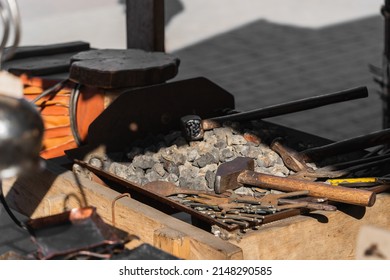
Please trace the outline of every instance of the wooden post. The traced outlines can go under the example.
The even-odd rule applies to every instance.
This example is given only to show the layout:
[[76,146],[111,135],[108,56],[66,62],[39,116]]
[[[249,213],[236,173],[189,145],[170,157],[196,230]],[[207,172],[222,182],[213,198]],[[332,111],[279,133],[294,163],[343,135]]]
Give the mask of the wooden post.
[[164,0],[126,0],[127,8],[127,48],[142,49],[146,51],[165,51],[164,42],[164,31],[165,27],[164,18]]

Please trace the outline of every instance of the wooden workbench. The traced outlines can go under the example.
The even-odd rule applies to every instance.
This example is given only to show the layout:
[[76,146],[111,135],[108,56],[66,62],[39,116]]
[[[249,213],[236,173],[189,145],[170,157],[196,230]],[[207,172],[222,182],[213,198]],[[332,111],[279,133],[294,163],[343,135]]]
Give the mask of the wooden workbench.
[[[377,196],[377,201],[373,207],[367,208],[345,205],[339,205],[339,210],[335,212],[315,212],[308,216],[298,216],[264,225],[258,230],[244,234],[240,240],[223,240],[208,232],[160,211],[152,207],[128,197],[121,198],[115,202],[115,226],[141,238],[141,242],[148,243],[167,252],[184,259],[341,259],[354,259],[356,242],[360,227],[364,225],[374,225],[385,228],[390,229],[390,194],[383,193]],[[107,223],[112,224],[112,203],[120,193],[76,175],[74,173],[51,161],[47,161],[46,169],[41,173],[4,181],[4,191],[8,202],[14,209],[29,217],[34,218],[55,214],[74,207],[84,206],[83,203],[96,207],[98,212]],[[132,242],[130,246],[137,245]]]

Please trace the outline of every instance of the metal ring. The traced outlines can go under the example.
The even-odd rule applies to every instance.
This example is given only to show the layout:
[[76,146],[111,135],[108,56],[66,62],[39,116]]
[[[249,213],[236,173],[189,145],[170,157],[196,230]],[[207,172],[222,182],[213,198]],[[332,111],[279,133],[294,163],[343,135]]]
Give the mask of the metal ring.
[[70,123],[71,130],[75,141],[78,146],[81,146],[82,142],[83,142],[80,135],[78,128],[77,121],[77,104],[80,94],[80,90],[81,86],[80,84],[76,84],[73,88],[70,97],[69,111]]
[[124,197],[128,197],[131,198],[131,195],[128,193],[124,193],[118,196],[113,200],[111,205],[112,217],[112,224],[115,228],[116,221],[115,220],[115,205],[117,201],[118,200]]

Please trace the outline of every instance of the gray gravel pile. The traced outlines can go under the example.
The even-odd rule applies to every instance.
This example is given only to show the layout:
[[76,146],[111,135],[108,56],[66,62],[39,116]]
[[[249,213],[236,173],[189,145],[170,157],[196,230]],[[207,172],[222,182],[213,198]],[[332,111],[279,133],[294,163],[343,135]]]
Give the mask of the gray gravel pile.
[[[262,142],[255,132],[255,123],[249,128],[242,128],[236,123],[229,123],[220,128],[210,131],[206,131],[203,141],[187,142],[179,130],[166,135],[159,135],[132,144],[130,148],[120,156],[108,156],[104,159],[93,157],[89,160],[90,164],[103,169],[124,179],[143,185],[149,182],[161,180],[171,182],[181,187],[199,190],[213,190],[216,170],[220,164],[232,160],[237,157],[249,157],[255,160],[255,171],[284,177],[288,175],[289,171],[284,165],[281,157]],[[121,158],[118,161],[112,158]]]

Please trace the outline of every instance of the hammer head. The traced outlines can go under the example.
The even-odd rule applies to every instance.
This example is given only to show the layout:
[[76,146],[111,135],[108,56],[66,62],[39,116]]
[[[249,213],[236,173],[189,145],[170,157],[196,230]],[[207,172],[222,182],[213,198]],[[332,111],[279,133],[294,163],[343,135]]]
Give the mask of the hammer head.
[[297,172],[307,170],[308,168],[302,155],[296,151],[288,147],[283,144],[283,140],[281,138],[277,138],[272,141],[272,142],[270,146],[271,149],[278,154],[282,159],[284,163],[289,169],[294,171]]
[[182,131],[184,135],[185,138],[189,141],[194,141],[203,139],[204,133],[203,127],[202,125],[202,121],[200,117],[196,115],[189,115],[185,116],[180,119],[181,123]]
[[242,186],[237,177],[244,171],[249,170],[254,171],[254,160],[250,158],[244,157],[238,157],[233,160],[222,164],[217,169],[215,182],[214,189],[215,193],[220,194],[224,192],[229,189],[236,189]]

